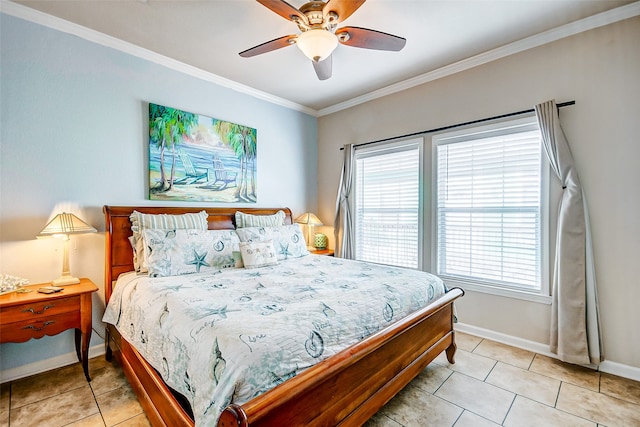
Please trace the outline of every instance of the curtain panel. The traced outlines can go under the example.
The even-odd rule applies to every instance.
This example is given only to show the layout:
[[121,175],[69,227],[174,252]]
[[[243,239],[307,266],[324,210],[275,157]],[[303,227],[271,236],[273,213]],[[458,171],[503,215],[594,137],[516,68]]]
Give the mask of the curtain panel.
[[598,313],[597,294],[587,207],[579,178],[567,140],[560,125],[558,111],[554,100],[534,106],[542,137],[543,146],[552,168],[562,184],[563,192],[559,207],[552,295],[552,305],[550,339],[550,351],[558,355],[559,360],[576,364],[599,364],[603,359]]
[[351,210],[352,206],[350,198],[352,193],[353,181],[353,166],[355,149],[352,144],[345,144],[343,152],[344,156],[342,169],[336,202],[336,209],[334,223],[335,247],[334,251],[336,257],[351,259],[355,259],[355,249],[354,245],[355,239],[353,217]]

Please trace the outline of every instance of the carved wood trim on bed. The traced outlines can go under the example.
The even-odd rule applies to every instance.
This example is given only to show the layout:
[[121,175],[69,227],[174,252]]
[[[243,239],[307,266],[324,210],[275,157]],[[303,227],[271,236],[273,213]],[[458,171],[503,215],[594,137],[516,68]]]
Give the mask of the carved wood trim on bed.
[[[459,289],[452,289],[435,302],[330,358],[308,369],[271,390],[241,405],[230,405],[221,415],[218,425],[228,427],[283,426],[310,425],[325,426],[344,425],[362,425],[430,363],[441,351],[446,351],[448,360],[453,363],[456,348],[453,327],[453,302],[464,293]],[[107,355],[116,354],[151,423],[155,426],[194,426],[193,421],[158,374],[126,340],[122,339],[113,326],[108,325]],[[259,215],[275,213],[278,209],[151,207],[122,207],[104,206],[107,231],[105,281],[107,303],[110,297],[113,283],[119,274],[133,270],[132,250],[127,238],[131,235],[129,216],[134,210],[145,213],[161,213],[178,214],[206,210],[209,214],[209,229],[234,229],[236,210]],[[289,225],[292,220],[292,212],[283,207]]]

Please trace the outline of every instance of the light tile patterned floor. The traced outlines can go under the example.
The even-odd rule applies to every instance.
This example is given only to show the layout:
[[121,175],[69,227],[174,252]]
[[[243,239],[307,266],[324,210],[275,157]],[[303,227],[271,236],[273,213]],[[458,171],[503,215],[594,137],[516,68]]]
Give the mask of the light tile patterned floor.
[[79,363],[1,385],[0,408],[0,427],[12,426],[17,427],[54,427],[65,426],[84,427],[105,426],[134,427],[151,426],[119,366],[108,362],[102,356],[89,360],[89,367],[92,381],[87,383],[82,368]]
[[[464,427],[505,426],[509,427],[546,426],[640,426],[640,383],[563,363],[547,357],[462,333],[457,333],[458,350],[455,365],[450,365],[443,354],[368,422],[365,427],[433,426]],[[117,426],[124,427],[150,425],[120,368],[100,357],[89,360],[92,383],[86,383],[80,364],[76,364],[2,385],[0,389],[0,427],[11,426]]]

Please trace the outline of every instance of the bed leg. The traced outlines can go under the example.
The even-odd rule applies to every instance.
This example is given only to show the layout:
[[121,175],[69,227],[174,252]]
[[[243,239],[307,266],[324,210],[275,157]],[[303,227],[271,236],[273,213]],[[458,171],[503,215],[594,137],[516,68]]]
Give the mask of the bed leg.
[[112,350],[110,346],[110,335],[107,327],[106,329],[105,327],[105,357],[106,361],[111,362],[113,354]]
[[453,337],[453,341],[451,345],[445,350],[448,362],[451,364],[455,364],[455,354],[457,347],[455,343],[455,335],[452,331]]

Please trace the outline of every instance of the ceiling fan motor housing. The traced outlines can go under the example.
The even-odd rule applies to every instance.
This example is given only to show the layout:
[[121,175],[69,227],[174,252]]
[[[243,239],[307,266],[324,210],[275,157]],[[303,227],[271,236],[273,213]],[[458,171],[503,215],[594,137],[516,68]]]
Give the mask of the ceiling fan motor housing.
[[323,10],[327,3],[320,1],[312,1],[301,6],[299,10],[306,18],[306,22],[303,22],[298,15],[291,15],[291,20],[298,25],[299,29],[304,32],[313,29],[325,29],[329,31],[334,31],[338,21],[338,17],[337,13],[330,11],[325,15]]

